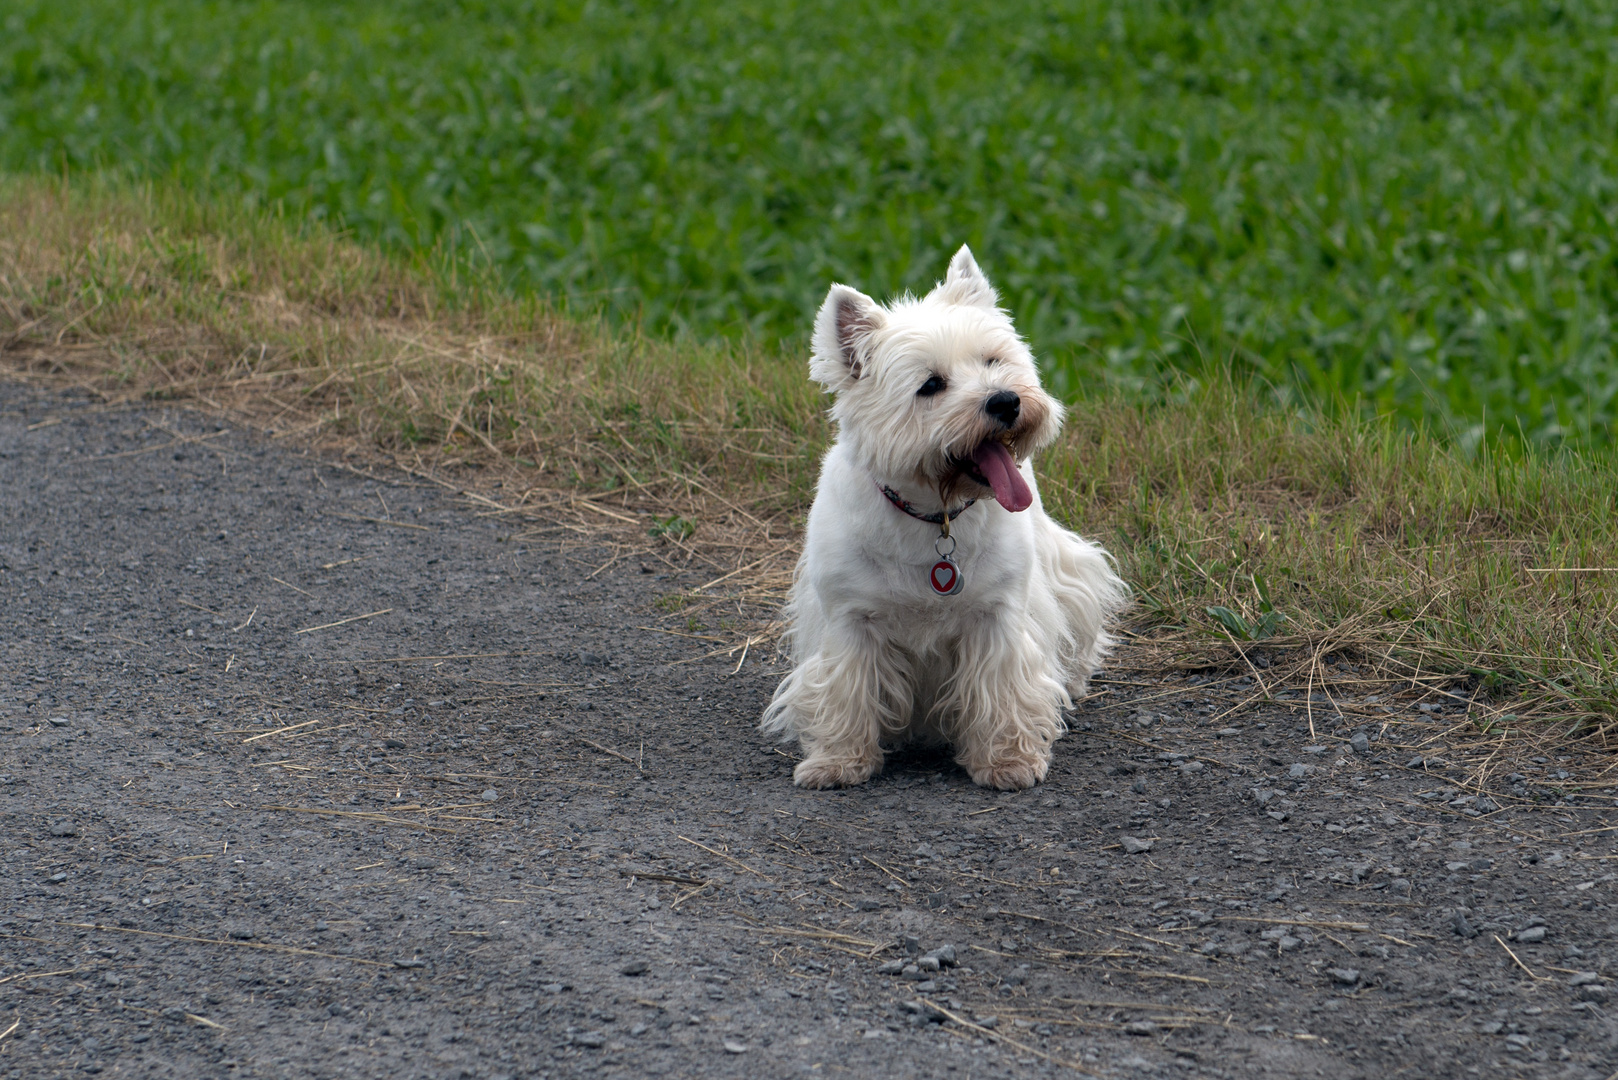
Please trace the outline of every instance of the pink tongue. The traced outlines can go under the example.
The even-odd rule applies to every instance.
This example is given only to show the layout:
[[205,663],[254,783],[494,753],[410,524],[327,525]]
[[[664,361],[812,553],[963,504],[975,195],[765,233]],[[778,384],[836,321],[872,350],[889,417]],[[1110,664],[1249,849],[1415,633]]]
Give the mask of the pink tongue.
[[1014,458],[1004,445],[995,441],[985,441],[974,453],[973,461],[978,470],[988,481],[994,492],[997,501],[1008,511],[1019,512],[1027,509],[1033,502],[1032,493],[1019,471]]

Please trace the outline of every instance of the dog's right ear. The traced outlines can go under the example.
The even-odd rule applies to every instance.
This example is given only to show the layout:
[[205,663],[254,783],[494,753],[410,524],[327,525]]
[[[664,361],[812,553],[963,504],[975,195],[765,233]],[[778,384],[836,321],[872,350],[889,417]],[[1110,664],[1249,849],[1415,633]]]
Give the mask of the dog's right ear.
[[855,289],[839,284],[833,284],[817,316],[812,341],[810,377],[832,391],[841,390],[860,378],[869,359],[874,335],[886,325],[886,313],[874,300]]

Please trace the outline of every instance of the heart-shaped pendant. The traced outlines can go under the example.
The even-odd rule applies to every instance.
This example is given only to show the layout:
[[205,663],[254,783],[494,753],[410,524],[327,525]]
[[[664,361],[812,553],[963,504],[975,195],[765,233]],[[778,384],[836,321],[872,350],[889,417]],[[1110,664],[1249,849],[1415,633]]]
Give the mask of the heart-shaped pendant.
[[959,568],[949,558],[944,558],[933,564],[930,573],[930,584],[936,593],[943,596],[954,595],[962,589],[963,581]]

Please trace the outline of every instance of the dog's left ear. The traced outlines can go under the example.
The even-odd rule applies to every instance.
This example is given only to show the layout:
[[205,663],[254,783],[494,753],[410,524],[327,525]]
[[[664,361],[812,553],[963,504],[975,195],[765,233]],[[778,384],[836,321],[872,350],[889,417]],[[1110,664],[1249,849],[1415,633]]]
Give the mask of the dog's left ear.
[[996,292],[977,264],[968,246],[963,244],[950,262],[945,281],[939,286],[937,291],[941,299],[954,304],[979,306],[994,310],[997,306],[998,298]]

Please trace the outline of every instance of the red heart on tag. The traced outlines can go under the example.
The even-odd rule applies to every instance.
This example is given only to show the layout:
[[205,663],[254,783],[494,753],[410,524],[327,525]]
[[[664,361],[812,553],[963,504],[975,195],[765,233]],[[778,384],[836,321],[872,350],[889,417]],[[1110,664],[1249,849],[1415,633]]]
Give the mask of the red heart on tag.
[[952,563],[945,561],[938,561],[931,569],[931,583],[936,592],[947,595],[952,592],[956,584],[958,572],[956,567]]

